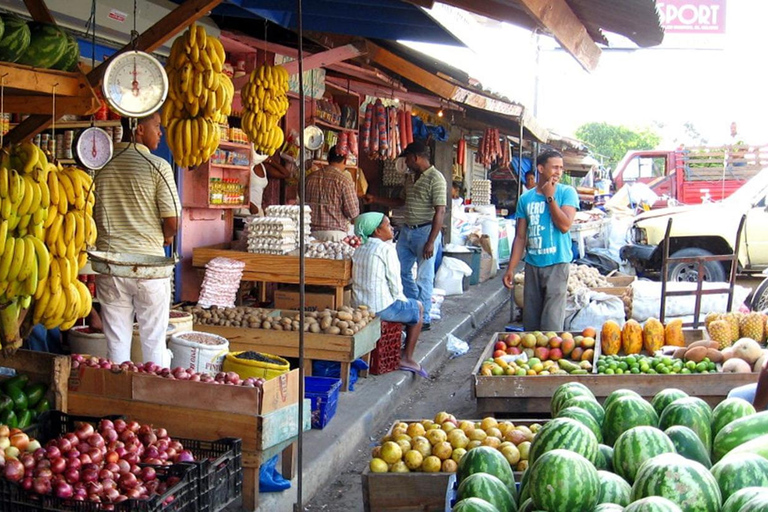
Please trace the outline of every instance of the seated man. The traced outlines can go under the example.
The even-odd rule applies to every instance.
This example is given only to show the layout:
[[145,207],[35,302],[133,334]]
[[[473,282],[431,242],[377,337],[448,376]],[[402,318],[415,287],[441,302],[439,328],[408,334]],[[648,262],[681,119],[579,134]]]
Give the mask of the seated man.
[[766,359],[759,373],[757,384],[751,384],[735,388],[728,393],[728,398],[741,398],[750,402],[758,412],[768,410],[768,359]]
[[363,243],[355,252],[352,258],[353,264],[353,302],[356,306],[366,305],[384,321],[406,324],[406,343],[399,369],[412,372],[425,378],[429,375],[413,357],[413,353],[422,328],[423,305],[415,299],[407,299],[404,295],[400,275],[400,266],[395,247],[387,242],[393,239],[393,233],[389,219],[383,213],[369,212],[358,216],[355,220],[355,232],[361,239]]

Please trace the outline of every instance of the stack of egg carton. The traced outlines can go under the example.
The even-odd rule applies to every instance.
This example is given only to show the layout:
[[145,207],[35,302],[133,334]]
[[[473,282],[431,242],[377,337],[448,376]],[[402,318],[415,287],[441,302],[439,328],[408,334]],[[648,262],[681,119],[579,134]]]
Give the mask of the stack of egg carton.
[[248,224],[248,252],[264,254],[287,254],[296,249],[298,237],[298,228],[296,222],[289,218],[271,217],[253,217]]
[[311,207],[304,205],[303,215],[299,205],[277,205],[275,206],[268,206],[266,209],[267,218],[274,217],[272,218],[289,219],[296,224],[295,244],[292,250],[299,248],[299,222],[304,222],[305,245],[310,242]]
[[487,205],[491,204],[491,180],[473,180],[471,188],[471,198],[472,204],[481,205]]

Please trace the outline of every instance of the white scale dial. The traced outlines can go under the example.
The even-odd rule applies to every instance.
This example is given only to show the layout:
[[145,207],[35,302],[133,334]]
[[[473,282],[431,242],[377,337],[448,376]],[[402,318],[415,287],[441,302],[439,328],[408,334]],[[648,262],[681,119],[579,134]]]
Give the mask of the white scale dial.
[[126,117],[141,118],[156,112],[161,107],[165,100],[168,92],[168,78],[163,66],[153,57],[145,52],[133,51],[128,51],[113,58],[108,65],[103,79],[103,91],[105,99],[114,110]]
[[87,168],[94,170],[98,170],[104,167],[111,159],[113,155],[113,146],[112,139],[108,133],[102,129],[97,127],[91,127],[84,130],[79,134],[75,143],[75,155],[78,162]]

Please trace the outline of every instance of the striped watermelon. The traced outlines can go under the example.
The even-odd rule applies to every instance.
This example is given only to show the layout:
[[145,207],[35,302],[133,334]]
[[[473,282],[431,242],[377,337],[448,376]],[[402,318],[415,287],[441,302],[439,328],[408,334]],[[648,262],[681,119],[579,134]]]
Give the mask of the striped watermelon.
[[727,425],[733,421],[740,418],[753,415],[756,411],[753,405],[749,402],[740,398],[728,398],[720,403],[713,409],[712,430],[713,438]]
[[585,426],[577,421],[570,418],[557,418],[546,423],[536,435],[530,447],[529,454],[529,465],[533,464],[546,452],[557,449],[566,449],[578,453],[594,464],[599,444],[594,434]]
[[600,493],[598,503],[611,503],[624,506],[629,505],[632,489],[629,483],[619,476],[613,473],[598,470],[598,476],[600,480]]
[[502,481],[515,497],[516,491],[515,481],[513,472],[509,463],[502,453],[496,449],[486,446],[480,446],[470,450],[462,456],[458,464],[457,475],[457,481],[460,485],[464,479],[475,473],[485,473],[493,475]]
[[743,444],[739,445],[728,453],[727,456],[742,454],[756,454],[768,460],[768,434],[766,434],[746,442]]
[[602,434],[601,427],[595,419],[589,412],[582,408],[577,406],[568,406],[558,412],[557,417],[567,417],[575,420],[581,423],[591,430],[596,437],[599,443],[602,442]]
[[676,425],[665,430],[665,434],[670,438],[675,446],[677,453],[688,459],[698,462],[708,468],[712,466],[709,454],[705,447],[696,433],[689,428],[681,425]]
[[[605,460],[604,467],[598,467],[598,469],[604,469],[608,471],[613,471],[613,456],[614,452],[613,448],[604,444],[598,444],[598,453]],[[598,457],[598,461],[601,459]]]
[[5,30],[5,25],[3,21],[2,17],[0,17],[0,39],[1,41]]
[[585,396],[577,396],[569,399],[561,404],[560,410],[570,407],[578,407],[585,410],[590,413],[601,427],[604,421],[605,413],[603,407],[598,403],[596,399]]
[[675,503],[665,498],[657,496],[650,496],[634,502],[624,509],[624,512],[682,512],[681,508]]
[[739,512],[744,505],[757,496],[764,496],[768,497],[768,488],[762,487],[747,487],[733,493],[725,502],[722,508],[721,512]]
[[9,62],[17,62],[25,52],[30,43],[31,37],[31,31],[25,20],[13,14],[4,14],[2,17],[4,24],[4,31],[2,39],[0,41],[0,61]]
[[51,68],[52,69],[67,71],[74,71],[77,67],[80,57],[80,49],[76,38],[66,32],[67,41],[65,51],[63,55]]
[[726,500],[734,493],[742,488],[753,487],[768,487],[768,460],[756,454],[737,454],[727,456],[712,467],[710,471],[717,481],[719,485],[723,499]]
[[575,396],[585,396],[594,398],[594,395],[590,389],[583,384],[576,382],[569,382],[558,387],[552,397],[550,405],[553,417],[557,415],[564,402]]
[[637,398],[632,396],[623,396],[612,402],[606,409],[606,414],[605,421],[603,425],[603,438],[605,443],[612,446],[623,432],[632,428],[639,426],[650,426],[657,427],[659,420],[658,416],[652,406],[647,402],[641,398]]
[[612,392],[606,398],[602,405],[604,410],[605,410],[616,400],[623,397],[629,396],[641,399],[643,397],[636,392],[632,390],[626,389],[620,389]]
[[659,416],[661,415],[665,407],[674,401],[680,398],[684,398],[690,396],[685,392],[676,388],[668,388],[657,393],[652,400],[651,403]]
[[452,512],[502,512],[490,503],[479,498],[470,497],[457,502],[452,509]]
[[665,408],[659,421],[659,427],[664,430],[672,426],[679,425],[686,426],[695,432],[702,442],[708,453],[711,451],[712,444],[711,433],[711,424],[704,415],[701,409],[688,403],[682,402],[688,398],[677,400]]
[[482,499],[495,506],[498,510],[503,512],[516,510],[515,499],[507,487],[501,480],[494,476],[486,473],[474,473],[464,479],[458,487],[457,491],[459,500],[473,497]]
[[755,414],[737,419],[728,424],[720,430],[714,440],[712,452],[714,460],[718,460],[726,454],[736,447],[763,435],[768,434],[768,411],[764,411]]
[[535,506],[532,499],[530,497],[523,501],[522,501],[518,509],[518,512],[535,512],[536,510]]
[[619,505],[612,503],[603,503],[594,508],[594,512],[622,512],[625,508]]
[[67,47],[67,38],[66,33],[54,25],[43,23],[30,23],[31,37],[30,43],[21,57],[18,61],[18,63],[45,69],[52,67],[55,63],[63,57]]
[[693,397],[689,396],[676,400],[671,403],[677,403],[685,405],[691,407],[699,409],[706,419],[711,424],[713,417],[713,412],[711,406],[705,401],[697,397]]
[[768,496],[759,495],[761,496],[756,496],[746,502],[739,510],[739,512],[764,512],[768,511]]
[[569,450],[555,449],[542,455],[532,466],[529,485],[531,489],[531,496],[537,509],[549,512],[560,512],[591,511],[597,504],[599,494],[600,482],[597,471],[591,462],[582,456]]
[[530,465],[523,473],[520,479],[519,489],[518,503],[521,503],[527,500],[530,496],[530,488],[528,487],[528,483],[530,476]]
[[644,462],[658,455],[665,453],[676,453],[674,444],[665,433],[657,428],[649,426],[640,426],[628,430],[621,434],[614,445],[614,453],[613,464],[615,472],[631,484],[635,481],[636,474]]
[[719,512],[722,503],[721,494],[717,482],[712,474],[702,465],[694,461],[689,460],[677,454],[667,453],[652,458],[642,465],[636,476],[636,480],[633,486],[632,499],[637,500],[650,496],[659,496],[664,497],[675,503],[685,512]]

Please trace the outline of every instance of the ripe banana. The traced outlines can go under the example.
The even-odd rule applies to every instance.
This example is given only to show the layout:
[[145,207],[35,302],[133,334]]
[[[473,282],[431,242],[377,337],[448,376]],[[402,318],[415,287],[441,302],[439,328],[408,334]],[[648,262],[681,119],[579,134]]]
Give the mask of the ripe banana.
[[16,242],[14,246],[14,255],[7,278],[11,286],[17,279],[23,265],[26,246],[22,239],[16,239]]
[[58,265],[60,270],[61,282],[63,287],[68,287],[72,280],[72,273],[71,264],[69,259],[65,257],[58,257]]
[[36,249],[32,241],[30,236],[26,236],[20,240],[24,241],[25,246],[24,251],[24,256],[17,277],[18,281],[26,281],[34,271],[34,274],[37,275],[37,268]]
[[49,273],[48,284],[51,292],[54,292],[61,287],[62,281],[62,275],[61,270],[59,265],[59,261],[55,256],[50,259],[49,269],[50,269]]
[[0,281],[7,282],[8,280],[8,276],[15,253],[15,245],[16,239],[12,237],[8,237],[6,240],[2,258],[0,261]]

